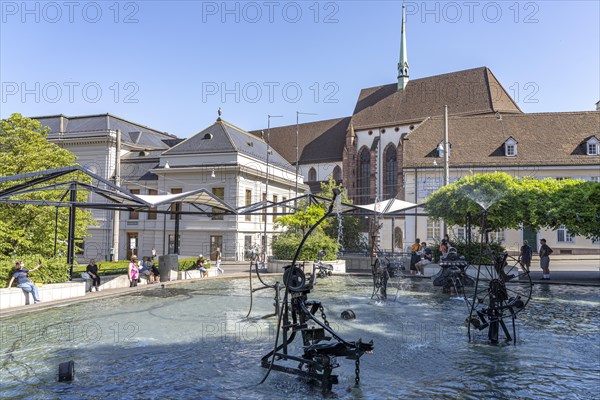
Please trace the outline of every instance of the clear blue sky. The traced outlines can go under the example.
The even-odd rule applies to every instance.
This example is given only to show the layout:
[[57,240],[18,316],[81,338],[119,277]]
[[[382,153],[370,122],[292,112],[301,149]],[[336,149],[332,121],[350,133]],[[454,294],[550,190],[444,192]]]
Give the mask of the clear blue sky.
[[[62,113],[69,116],[108,113],[186,138],[213,123],[221,106],[225,119],[247,130],[265,128],[268,114],[285,116],[272,120],[272,126],[294,124],[297,111],[319,113],[315,116],[300,116],[303,122],[351,115],[361,88],[396,82],[400,38],[401,2],[393,1],[270,1],[245,2],[199,1],[76,1],[72,3],[1,1],[0,46],[2,97],[0,105],[2,119],[17,111],[29,117]],[[600,10],[598,1],[516,1],[434,2],[410,1],[407,5],[407,45],[411,79],[487,65],[525,112],[592,110],[600,97]]]

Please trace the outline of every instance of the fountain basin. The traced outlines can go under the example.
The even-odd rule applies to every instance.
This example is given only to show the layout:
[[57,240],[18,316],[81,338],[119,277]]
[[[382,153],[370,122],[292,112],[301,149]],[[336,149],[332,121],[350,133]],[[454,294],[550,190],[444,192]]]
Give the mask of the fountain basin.
[[[255,292],[251,318],[245,319],[249,301],[247,279],[219,279],[176,284],[131,293],[2,319],[0,343],[3,367],[0,371],[3,395],[7,398],[53,398],[70,399],[117,398],[213,399],[219,398],[270,399],[301,399],[321,397],[320,388],[288,374],[272,372],[265,384],[257,385],[267,371],[260,367],[260,358],[273,348],[276,320],[262,317],[273,312],[273,294],[266,290]],[[317,281],[308,299],[321,300],[331,326],[346,340],[374,340],[375,352],[361,357],[361,386],[354,387],[354,361],[342,359],[335,373],[340,376],[340,383],[332,388],[336,397],[342,399],[421,398],[501,399],[508,398],[554,399],[559,398],[595,398],[600,367],[600,344],[596,338],[600,321],[599,288],[552,285],[541,285],[534,288],[533,299],[517,320],[518,345],[514,346],[489,346],[483,337],[474,343],[468,343],[464,323],[466,308],[462,300],[433,289],[431,281],[399,279],[398,301],[383,303],[368,301],[373,285],[370,277],[335,277]],[[70,360],[75,362],[76,376],[72,383],[57,383],[58,364]],[[339,315],[346,309],[354,310],[356,320],[344,320]]]

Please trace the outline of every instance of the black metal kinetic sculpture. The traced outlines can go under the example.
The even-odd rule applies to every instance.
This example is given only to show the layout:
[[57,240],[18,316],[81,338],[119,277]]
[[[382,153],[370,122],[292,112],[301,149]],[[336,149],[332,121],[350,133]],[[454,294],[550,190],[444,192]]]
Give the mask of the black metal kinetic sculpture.
[[[371,299],[374,299],[378,301],[387,301],[388,297],[387,288],[389,282],[396,274],[400,274],[401,264],[399,263],[392,263],[389,258],[384,256],[376,244],[376,239],[378,235],[381,225],[377,225],[372,234],[371,239],[372,244],[370,253],[371,257],[373,288]],[[394,298],[394,302],[397,297],[397,292]]]
[[465,270],[469,265],[463,256],[459,256],[455,248],[451,247],[449,250],[447,255],[439,259],[440,271],[432,277],[433,286],[442,287],[445,292],[451,291],[452,289],[458,294],[464,295],[464,286],[474,286],[475,282],[472,278],[468,276]]
[[[355,381],[357,385],[360,380],[360,358],[364,353],[373,351],[373,342],[364,343],[360,340],[349,342],[340,337],[329,325],[321,301],[308,301],[308,295],[313,287],[316,274],[314,263],[312,273],[308,275],[308,280],[303,266],[295,265],[304,242],[312,232],[333,210],[333,204],[340,191],[334,188],[334,197],[326,214],[310,228],[303,238],[296,252],[291,265],[285,266],[283,275],[285,294],[281,303],[279,297],[279,284],[268,286],[275,288],[275,301],[278,314],[277,334],[275,340],[274,349],[261,358],[261,365],[269,370],[261,382],[265,381],[271,370],[297,375],[308,379],[321,385],[323,392],[331,391],[332,385],[338,383],[338,376],[332,374],[333,370],[338,367],[337,356],[355,360]],[[289,355],[289,347],[299,332],[301,336],[303,352],[301,355]],[[317,318],[317,312],[321,313],[321,319]],[[282,336],[282,343],[279,343],[280,332]]]
[[[480,252],[480,263],[478,267],[473,298],[469,299],[465,296],[469,309],[469,315],[466,320],[469,340],[474,340],[473,328],[481,331],[487,328],[489,343],[498,344],[499,340],[500,328],[504,334],[506,342],[512,341],[516,345],[516,330],[515,321],[517,314],[523,310],[531,298],[533,284],[529,275],[529,269],[524,265],[518,266],[519,262],[506,253],[499,255],[489,249],[488,231],[485,229],[487,213],[485,210],[482,215],[482,234]],[[485,258],[491,258],[493,265],[487,266],[481,264]],[[512,337],[504,319],[510,319],[512,326]],[[508,263],[509,257],[516,262],[512,266]]]

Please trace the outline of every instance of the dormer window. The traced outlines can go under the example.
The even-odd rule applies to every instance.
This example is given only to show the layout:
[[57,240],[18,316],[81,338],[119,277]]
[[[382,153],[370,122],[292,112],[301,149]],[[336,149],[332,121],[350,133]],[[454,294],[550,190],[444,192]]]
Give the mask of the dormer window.
[[586,143],[586,154],[589,155],[596,156],[600,154],[599,147],[599,145],[600,141],[595,137],[591,137]]
[[513,157],[517,156],[517,141],[513,138],[511,137],[507,140],[506,140],[504,144],[505,156],[509,157]]
[[[444,157],[444,143],[443,141],[439,143],[436,149],[438,158],[439,157]],[[449,148],[448,154],[450,157],[451,149],[451,143],[448,143],[448,150]]]

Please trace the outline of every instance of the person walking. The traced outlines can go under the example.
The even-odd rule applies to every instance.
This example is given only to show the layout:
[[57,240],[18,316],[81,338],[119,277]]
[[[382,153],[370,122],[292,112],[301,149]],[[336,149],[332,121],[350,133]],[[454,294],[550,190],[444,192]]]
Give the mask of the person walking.
[[532,248],[528,245],[528,241],[524,239],[522,247],[520,248],[520,252],[518,261],[521,265],[521,266],[525,267],[528,272],[529,270],[531,265],[532,253]]
[[540,262],[540,266],[543,271],[543,276],[542,280],[550,280],[550,270],[549,272],[550,256],[554,251],[546,244],[546,239],[541,239],[540,242],[541,246],[539,252]]
[[156,260],[157,254],[157,250],[153,247],[151,251],[151,256],[153,261]]
[[90,259],[90,263],[87,265],[86,270],[87,273],[92,280],[92,285],[90,288],[90,293],[92,290],[92,288],[95,288],[97,292],[100,291],[100,287],[101,280],[98,274],[98,267],[96,263],[95,259]]
[[130,283],[130,287],[137,287],[137,285],[139,277],[139,268],[136,255],[132,255],[131,260],[128,266],[128,275]]
[[224,274],[224,270],[220,267],[222,259],[222,255],[220,250],[221,249],[217,247],[215,254],[215,265],[217,270],[217,274],[222,273],[220,274]]
[[36,270],[40,268],[42,265],[41,261],[39,262],[37,267],[31,270],[24,268],[24,264],[21,260],[15,263],[15,271],[9,282],[8,287],[10,288],[12,284],[15,279],[17,280],[17,287],[22,289],[24,292],[31,293],[34,299],[34,305],[41,302],[38,289],[36,285],[28,278],[27,274]]

